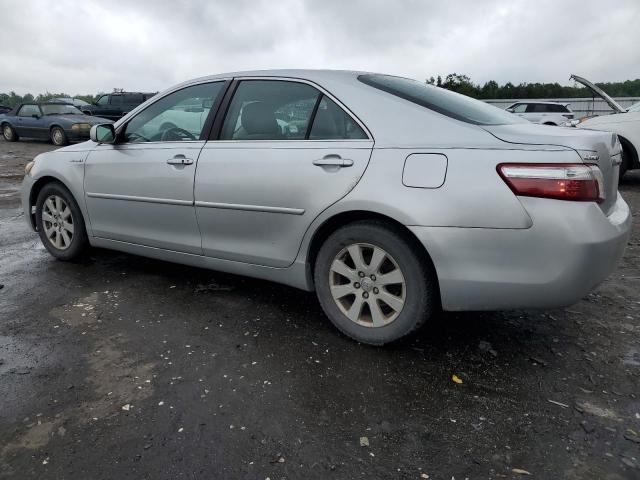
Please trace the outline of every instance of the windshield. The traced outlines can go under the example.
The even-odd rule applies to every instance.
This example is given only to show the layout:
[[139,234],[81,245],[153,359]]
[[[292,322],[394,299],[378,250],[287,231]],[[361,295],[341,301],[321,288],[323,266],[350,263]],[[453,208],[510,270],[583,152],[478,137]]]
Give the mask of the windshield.
[[71,105],[53,104],[45,104],[40,106],[44,115],[49,115],[72,114],[83,114],[80,110],[75,107]]
[[442,114],[462,121],[479,125],[500,125],[522,123],[527,123],[527,121],[501,109],[488,104],[457,93],[409,79],[387,75],[367,74],[357,77],[361,82]]
[[629,113],[630,112],[640,112],[640,102],[639,102],[628,108]]

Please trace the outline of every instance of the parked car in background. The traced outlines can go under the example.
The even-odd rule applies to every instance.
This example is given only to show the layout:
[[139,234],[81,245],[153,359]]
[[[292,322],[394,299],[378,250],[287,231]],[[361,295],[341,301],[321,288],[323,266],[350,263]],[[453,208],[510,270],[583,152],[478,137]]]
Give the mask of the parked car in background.
[[2,114],[8,112],[12,110],[12,107],[4,106],[5,105],[0,105],[0,114]]
[[344,71],[282,70],[234,73],[202,78],[174,86],[113,124],[92,126],[91,141],[39,155],[26,168],[22,197],[25,217],[50,253],[61,260],[75,259],[90,245],[275,281],[316,292],[324,311],[338,329],[362,343],[384,344],[413,333],[440,310],[483,310],[560,307],[578,301],[609,275],[624,252],[630,229],[630,210],[616,189],[621,147],[614,134],[535,125],[483,102],[413,80],[387,75]]
[[621,106],[600,88],[588,80],[572,74],[570,78],[582,84],[591,90],[593,94],[603,99],[613,110],[612,114],[593,117],[586,117],[568,122],[567,126],[574,126],[579,128],[612,132],[617,134],[622,146],[623,151],[620,172],[620,178],[629,170],[640,168],[640,102],[626,109]]
[[46,103],[62,103],[75,106],[81,109],[81,108],[86,106],[91,105],[90,103],[78,98],[64,97],[55,97]]
[[95,103],[87,105],[81,107],[82,112],[88,115],[94,115],[113,120],[116,120],[128,113],[136,107],[155,95],[157,93],[123,92],[113,92],[115,93],[105,94],[99,97]]
[[62,103],[25,103],[4,114],[0,115],[0,126],[4,139],[9,142],[16,141],[23,137],[49,139],[57,146],[65,145],[70,142],[84,141],[88,139],[91,126],[110,121],[100,117],[87,116],[75,107]]
[[569,120],[574,118],[574,114],[569,107],[569,103],[565,103],[536,101],[521,101],[511,104],[506,110],[519,116],[533,123],[558,126],[562,125]]

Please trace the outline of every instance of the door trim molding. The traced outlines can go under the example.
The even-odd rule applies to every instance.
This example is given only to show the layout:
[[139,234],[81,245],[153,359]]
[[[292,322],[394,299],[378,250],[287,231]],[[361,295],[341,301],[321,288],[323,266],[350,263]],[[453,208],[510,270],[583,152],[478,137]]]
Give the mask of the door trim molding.
[[211,208],[226,209],[263,212],[296,215],[303,215],[306,210],[298,208],[279,207],[255,205],[235,204],[201,201],[195,201],[195,207]]
[[153,203],[187,206],[193,206],[193,201],[188,200],[184,200],[160,198],[136,196],[99,193],[86,192],[87,197],[115,200],[120,200],[140,202]]

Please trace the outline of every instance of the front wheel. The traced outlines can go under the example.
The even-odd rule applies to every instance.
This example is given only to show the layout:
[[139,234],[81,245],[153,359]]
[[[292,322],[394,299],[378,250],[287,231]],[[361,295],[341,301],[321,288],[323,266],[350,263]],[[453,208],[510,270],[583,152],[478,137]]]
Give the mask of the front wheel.
[[4,139],[9,142],[14,142],[20,139],[18,135],[11,125],[7,124],[3,124],[2,131]]
[[344,226],[329,236],[319,251],[315,265],[314,276],[317,295],[324,311],[335,326],[346,335],[362,343],[380,345],[395,341],[413,333],[438,311],[438,292],[436,276],[430,263],[423,259],[418,247],[385,223],[376,221],[361,221]]
[[78,205],[72,195],[65,187],[58,183],[49,183],[42,188],[38,195],[36,203],[36,221],[38,232],[42,242],[48,251],[55,257],[64,261],[78,260],[87,247],[88,241],[82,214]]
[[68,144],[68,140],[66,135],[64,131],[61,127],[53,127],[50,134],[52,143],[57,146],[63,146]]

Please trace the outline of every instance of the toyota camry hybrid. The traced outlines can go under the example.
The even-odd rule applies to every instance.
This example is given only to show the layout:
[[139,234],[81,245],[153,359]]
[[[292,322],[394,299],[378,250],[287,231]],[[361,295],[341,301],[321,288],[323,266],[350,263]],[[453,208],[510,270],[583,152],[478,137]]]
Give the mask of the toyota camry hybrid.
[[279,282],[317,293],[320,304],[333,324],[345,334],[363,343],[384,344],[410,334],[440,311],[560,307],[576,302],[606,278],[623,254],[631,224],[629,208],[616,190],[622,149],[616,134],[533,124],[485,103],[409,79],[387,75],[345,71],[280,70],[223,74],[185,82],[151,98],[115,123],[92,126],[91,140],[39,155],[27,165],[22,194],[26,217],[50,253],[61,260],[74,260],[90,245]]

